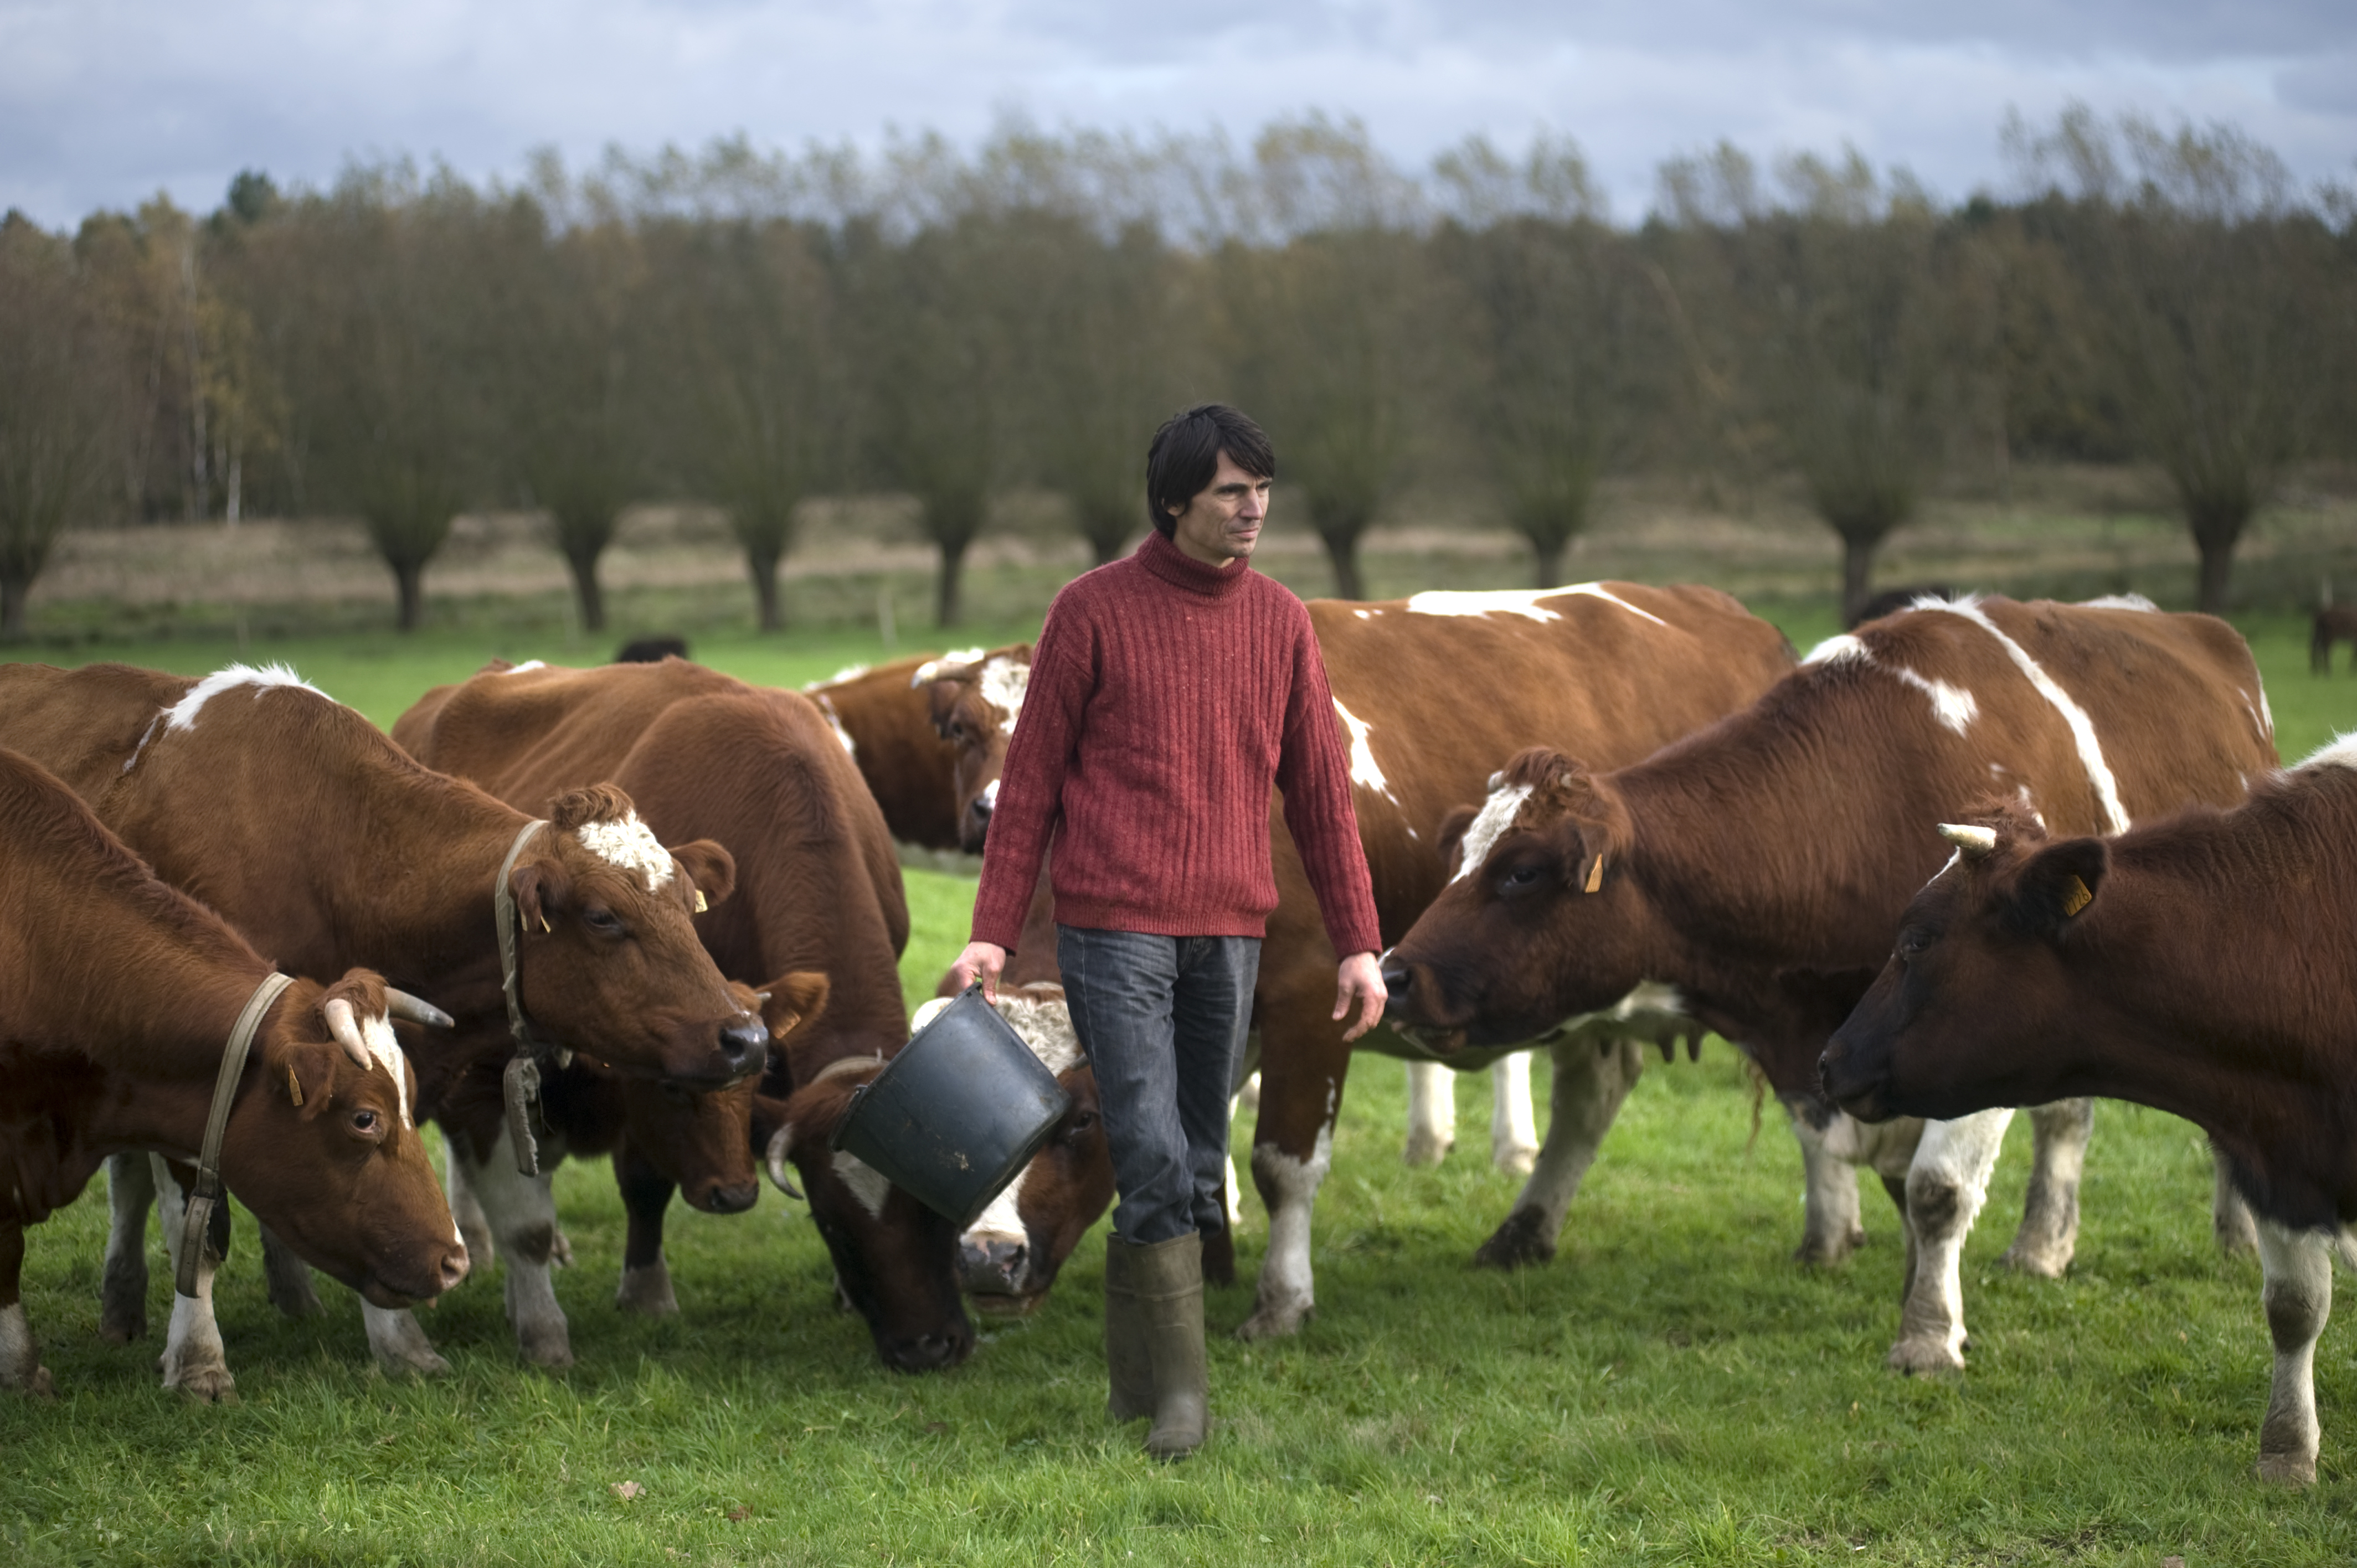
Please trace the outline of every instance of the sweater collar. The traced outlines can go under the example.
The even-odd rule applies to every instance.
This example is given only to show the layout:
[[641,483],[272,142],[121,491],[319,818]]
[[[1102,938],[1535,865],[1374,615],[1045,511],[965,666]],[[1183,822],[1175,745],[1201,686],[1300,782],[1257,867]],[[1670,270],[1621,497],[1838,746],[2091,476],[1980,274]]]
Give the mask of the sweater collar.
[[1248,558],[1232,559],[1225,568],[1215,568],[1184,553],[1159,531],[1151,529],[1134,556],[1149,573],[1184,590],[1212,598],[1225,597],[1240,586],[1251,570]]

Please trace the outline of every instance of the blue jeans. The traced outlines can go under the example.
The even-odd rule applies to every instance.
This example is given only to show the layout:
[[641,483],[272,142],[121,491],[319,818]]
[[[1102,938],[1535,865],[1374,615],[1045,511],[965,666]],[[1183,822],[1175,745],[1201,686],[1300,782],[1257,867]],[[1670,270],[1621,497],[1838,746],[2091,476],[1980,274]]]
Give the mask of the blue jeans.
[[1197,1230],[1216,1233],[1225,1228],[1224,1184],[1230,1104],[1249,1026],[1262,940],[1239,937],[1175,937],[1059,926],[1058,957],[1075,1031],[1094,1069],[1119,1198],[1114,1230],[1125,1241],[1149,1246]]

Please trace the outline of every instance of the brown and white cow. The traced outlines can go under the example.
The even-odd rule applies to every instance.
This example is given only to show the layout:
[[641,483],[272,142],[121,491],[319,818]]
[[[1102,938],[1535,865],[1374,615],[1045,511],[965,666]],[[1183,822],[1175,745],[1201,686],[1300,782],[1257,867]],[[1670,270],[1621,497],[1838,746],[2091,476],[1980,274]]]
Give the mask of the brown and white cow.
[[[1395,948],[1385,967],[1395,1017],[1439,1042],[1498,1043],[1610,1008],[1644,987],[1750,1052],[1790,1110],[1810,1163],[1811,1247],[1841,1251],[1856,1223],[1856,1184],[1835,1185],[1834,1155],[1877,1165],[1910,1224],[1910,1286],[1892,1365],[1917,1370],[1962,1365],[1961,1242],[1979,1208],[2008,1112],[1899,1134],[1893,1144],[1832,1114],[1816,1095],[1816,1056],[1879,968],[1908,898],[1939,866],[1921,827],[1993,794],[2018,798],[2067,832],[2120,832],[2134,821],[2195,802],[2231,803],[2276,764],[2271,723],[2248,649],[2224,622],[2118,603],[2081,606],[1972,599],[1931,603],[1830,640],[1749,708],[1637,764],[1607,772],[1543,748],[1515,757],[1468,832],[1463,872]],[[2046,1112],[2045,1169],[2011,1259],[2040,1273],[2060,1272],[2075,1243],[2077,1173],[2087,1125],[2083,1101]],[[1551,1239],[1561,1215],[1518,1206],[1491,1245]]]
[[855,667],[803,689],[859,769],[896,843],[927,851],[955,852],[961,850],[960,817],[963,803],[956,797],[960,748],[937,730],[931,714],[928,690],[931,672],[946,663],[957,667],[981,656],[979,649],[948,655],[921,654],[871,668]]
[[[909,1027],[897,965],[909,929],[899,872],[879,810],[813,704],[797,693],[762,690],[698,666],[665,665],[586,671],[484,671],[460,686],[436,689],[397,723],[394,735],[430,762],[466,774],[508,800],[523,800],[576,776],[612,777],[630,786],[651,823],[723,837],[736,851],[739,889],[729,906],[699,918],[703,937],[724,971],[737,977],[795,970],[824,972],[832,984],[824,1015],[791,1051],[774,1058],[753,1109],[753,1134],[776,1176],[795,1165],[834,1260],[842,1293],[862,1311],[887,1361],[909,1370],[956,1364],[974,1343],[956,1290],[957,1236],[909,1200],[886,1200],[866,1178],[845,1173],[826,1143],[860,1072],[873,1073],[908,1040]],[[644,1202],[632,1200],[633,1224],[644,1222]]]
[[[365,963],[456,1016],[457,1027],[409,1041],[426,1114],[468,1073],[498,1072],[511,1055],[492,886],[529,817],[469,784],[422,768],[366,720],[283,670],[232,667],[199,681],[112,664],[73,670],[0,665],[0,732],[60,776],[163,879],[202,898],[292,971],[322,973]],[[521,1002],[534,1027],[551,1042],[631,1072],[713,1086],[736,1080],[767,1058],[768,1029],[742,1011],[695,935],[694,903],[725,900],[735,878],[728,852],[706,840],[664,851],[620,790],[604,785],[548,802],[549,823],[525,845],[508,878],[522,928],[517,941]],[[110,1337],[145,1333],[144,1201],[155,1186],[144,1161],[110,1167],[119,1187],[101,1318]],[[393,1370],[445,1371],[407,1313],[363,1309],[378,1359]],[[273,1275],[273,1297],[289,1311],[316,1310],[307,1277]],[[176,1314],[174,1331],[216,1334],[210,1322],[183,1326]],[[165,1189],[167,1230],[179,1196]]]
[[[110,1155],[145,1150],[190,1163],[199,1157],[226,1044],[240,1015],[274,967],[216,914],[157,879],[67,788],[27,757],[0,749],[0,1164],[11,1173],[0,1211],[0,1386],[49,1392],[19,1294],[25,1230],[72,1200]],[[385,1308],[432,1298],[464,1278],[468,1263],[414,1122],[414,1076],[394,1039],[382,979],[357,968],[330,986],[297,980],[264,1013],[226,1123],[220,1165],[227,1187],[307,1259]],[[184,1342],[164,1365],[166,1385],[213,1398],[229,1383],[217,1340]],[[199,1264],[196,1302],[176,1297],[176,1311],[210,1302],[210,1259]]]
[[[1460,800],[1478,793],[1495,758],[1538,741],[1577,746],[1588,756],[1630,761],[1744,704],[1792,666],[1783,635],[1717,590],[1600,582],[1541,591],[1431,592],[1388,603],[1309,602],[1351,766],[1356,812],[1385,937],[1404,931],[1445,884],[1440,826]],[[1315,1305],[1309,1240],[1313,1199],[1330,1163],[1331,1137],[1352,1047],[1330,1016],[1336,961],[1297,852],[1273,801],[1272,857],[1280,903],[1268,922],[1254,1008],[1262,1088],[1252,1172],[1271,1219],[1255,1308],[1240,1331],[1249,1337],[1295,1332]],[[1531,1181],[1562,1185],[1566,1164],[1551,1156],[1599,1091],[1598,1049],[1587,1039],[1556,1047],[1555,1116]],[[1630,1015],[1614,1021],[1613,1072],[1633,1075],[1637,1048],[1619,1038],[1657,1035],[1664,1020]],[[1046,900],[1037,900],[1016,966],[1053,950]],[[1358,1043],[1413,1061],[1439,1058],[1386,1028]],[[1559,1020],[1478,1056],[1456,1052],[1449,1064],[1478,1068],[1528,1045]],[[1232,1276],[1231,1237],[1207,1245],[1207,1274]]]
[[955,757],[952,788],[960,847],[971,854],[981,854],[996,803],[1006,749],[1018,718],[1028,685],[1032,645],[1023,642],[984,652],[953,653],[918,667],[910,684],[923,694],[930,721],[942,741],[952,747]]
[[2101,1095],[2151,1105],[2201,1125],[2256,1219],[2266,1315],[2275,1351],[2272,1393],[2260,1434],[2260,1477],[2300,1485],[2314,1481],[2319,1435],[2310,1368],[2330,1305],[2332,1257],[2357,1257],[2357,737],[2343,737],[2290,771],[2255,782],[2250,800],[2233,811],[2192,810],[2112,838],[2056,838],[2018,811],[1940,832],[1958,852],[1908,905],[1881,974],[1830,1041],[1821,1063],[1825,1090],[1856,1116],[1952,1116],[2062,1095]]

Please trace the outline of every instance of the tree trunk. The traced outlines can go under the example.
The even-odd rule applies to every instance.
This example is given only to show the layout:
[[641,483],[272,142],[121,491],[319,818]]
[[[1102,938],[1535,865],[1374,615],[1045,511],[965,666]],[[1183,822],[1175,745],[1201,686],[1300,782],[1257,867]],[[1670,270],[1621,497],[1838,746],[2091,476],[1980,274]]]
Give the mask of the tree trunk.
[[2203,613],[2217,616],[2225,615],[2236,540],[2233,535],[2219,537],[2213,535],[2196,539],[2200,559],[2197,608]]
[[1856,615],[1871,596],[1870,580],[1873,556],[1880,540],[1843,536],[1843,555],[1842,613],[1845,626],[1853,624]]
[[946,628],[958,625],[961,618],[961,593],[963,560],[970,541],[940,541],[941,566],[937,581],[936,618],[938,627]]
[[1336,597],[1346,600],[1362,600],[1365,596],[1358,558],[1359,530],[1320,532],[1333,568],[1337,589]]
[[1091,532],[1088,538],[1094,558],[1094,564],[1100,566],[1108,564],[1121,557],[1125,536]]
[[748,549],[748,566],[757,601],[758,628],[764,633],[780,630],[783,624],[778,579],[780,558],[777,553]]
[[398,597],[397,628],[404,632],[414,631],[421,623],[423,611],[422,577],[422,563],[390,563],[396,580]]
[[574,578],[585,631],[603,632],[606,623],[601,589],[597,575],[598,552],[566,552],[567,564]]
[[27,607],[30,579],[21,579],[12,575],[0,579],[0,641],[16,642],[23,639],[27,632]]
[[1562,561],[1568,542],[1566,539],[1544,540],[1535,536],[1528,536],[1534,549],[1536,561],[1536,580],[1534,586],[1544,589],[1561,585]]

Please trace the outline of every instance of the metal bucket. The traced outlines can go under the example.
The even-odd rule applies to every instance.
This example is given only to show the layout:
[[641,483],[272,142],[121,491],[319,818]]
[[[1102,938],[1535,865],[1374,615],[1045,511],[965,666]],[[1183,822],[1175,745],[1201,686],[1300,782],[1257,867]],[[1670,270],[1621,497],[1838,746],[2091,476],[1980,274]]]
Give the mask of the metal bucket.
[[983,999],[978,985],[968,988],[920,1030],[868,1084],[859,1087],[830,1142],[832,1147],[851,1154],[962,1228],[971,1223],[1027,1164],[1071,1106],[1070,1097],[1018,1034]]

